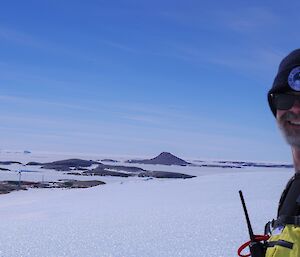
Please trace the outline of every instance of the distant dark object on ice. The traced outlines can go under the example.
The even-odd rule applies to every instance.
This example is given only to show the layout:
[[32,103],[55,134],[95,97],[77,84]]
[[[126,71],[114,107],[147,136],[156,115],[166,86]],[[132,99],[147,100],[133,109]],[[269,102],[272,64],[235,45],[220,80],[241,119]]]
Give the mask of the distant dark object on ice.
[[119,161],[118,160],[108,159],[102,159],[101,162],[107,162],[118,163]]
[[26,154],[31,154],[31,151],[26,150],[25,149],[23,153]]
[[193,178],[197,176],[186,175],[188,174],[176,173],[172,172],[158,171],[148,171],[141,173],[137,176],[142,177],[146,177],[163,178],[178,178],[182,179]]
[[239,169],[244,167],[233,165],[226,165],[210,164],[199,164],[201,165],[196,165],[197,167],[201,167],[216,168],[237,168]]
[[[240,161],[214,161],[212,162],[216,164],[195,164],[194,166],[200,167],[217,168],[238,168],[238,169],[246,167],[250,167],[267,168],[293,168],[293,165],[289,164],[283,164],[263,163],[250,162]],[[206,163],[204,162],[206,161],[198,160],[194,160],[194,162]]]
[[173,165],[186,166],[192,164],[184,160],[177,157],[170,153],[166,152],[162,152],[162,153],[155,157],[156,158],[141,160],[128,160],[127,163],[131,163],[148,164],[152,164],[169,165]]
[[238,161],[215,161],[216,163],[225,164],[231,164],[238,165],[244,167],[257,167],[274,168],[291,168],[295,167],[291,164],[281,164],[263,163],[250,162]]

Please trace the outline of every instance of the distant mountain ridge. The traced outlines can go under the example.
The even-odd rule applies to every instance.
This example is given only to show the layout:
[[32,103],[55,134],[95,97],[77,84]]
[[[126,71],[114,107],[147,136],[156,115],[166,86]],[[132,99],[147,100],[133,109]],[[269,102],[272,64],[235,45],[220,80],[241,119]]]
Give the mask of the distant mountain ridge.
[[[183,179],[196,177],[195,176],[181,173],[161,171],[152,171],[146,170],[140,167],[129,166],[117,165],[110,165],[97,162],[90,160],[89,161],[80,159],[65,159],[67,160],[53,161],[55,162],[46,163],[30,162],[25,165],[32,166],[41,166],[41,169],[46,169],[60,171],[72,171],[66,174],[74,175],[87,176],[93,175],[100,176],[130,177],[131,176],[147,177],[156,178],[179,178]],[[162,160],[165,160],[165,157],[172,157],[172,163],[175,159],[179,163],[186,163],[186,162],[168,153],[169,154],[162,154]],[[96,168],[90,167],[95,164],[97,164]]]
[[152,164],[169,165],[174,165],[185,166],[190,165],[192,164],[188,162],[168,152],[162,152],[157,156],[151,159],[137,160],[129,160],[125,162],[129,163],[148,164]]

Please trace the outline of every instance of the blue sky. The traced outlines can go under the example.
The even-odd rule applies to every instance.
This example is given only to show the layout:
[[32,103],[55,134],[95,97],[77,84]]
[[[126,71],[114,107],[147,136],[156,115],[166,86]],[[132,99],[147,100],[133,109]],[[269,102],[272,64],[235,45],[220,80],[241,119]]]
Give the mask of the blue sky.
[[143,1],[139,0],[113,1],[13,1],[2,2],[0,12],[0,149],[86,153],[95,153],[111,155],[153,156],[162,151],[169,151],[183,157],[200,158],[282,161],[291,161],[290,150],[281,137],[266,101],[266,94],[273,81],[280,60],[292,50],[300,46],[296,30],[300,22],[298,17],[299,1],[291,1],[283,7],[281,1]]

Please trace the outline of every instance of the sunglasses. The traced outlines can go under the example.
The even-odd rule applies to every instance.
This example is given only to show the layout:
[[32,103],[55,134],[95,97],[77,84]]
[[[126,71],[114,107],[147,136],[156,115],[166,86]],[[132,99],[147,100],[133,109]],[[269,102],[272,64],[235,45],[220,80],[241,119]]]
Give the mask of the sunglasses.
[[294,104],[297,99],[300,103],[300,95],[286,94],[275,94],[273,95],[272,96],[272,103],[275,108],[279,110],[289,110]]

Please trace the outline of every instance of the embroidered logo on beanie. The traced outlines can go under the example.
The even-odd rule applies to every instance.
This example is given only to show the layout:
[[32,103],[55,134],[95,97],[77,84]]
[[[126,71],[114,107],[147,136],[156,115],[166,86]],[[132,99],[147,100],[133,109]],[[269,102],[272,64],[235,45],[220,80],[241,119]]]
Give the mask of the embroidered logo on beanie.
[[291,70],[291,72],[289,74],[288,79],[288,83],[291,88],[296,91],[300,91],[300,66],[298,66]]

